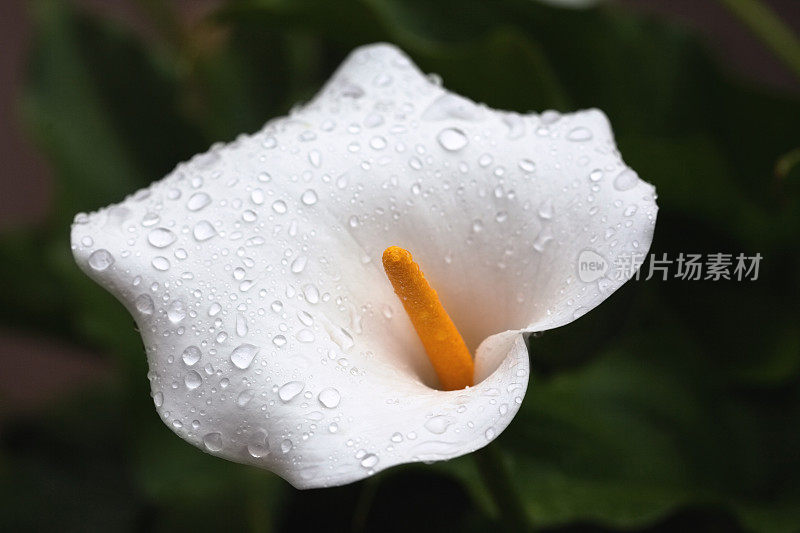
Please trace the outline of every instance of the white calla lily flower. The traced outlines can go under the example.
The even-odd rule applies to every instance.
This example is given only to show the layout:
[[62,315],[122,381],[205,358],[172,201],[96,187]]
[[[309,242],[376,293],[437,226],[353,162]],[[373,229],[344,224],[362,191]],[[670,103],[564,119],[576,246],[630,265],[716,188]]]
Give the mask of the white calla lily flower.
[[[614,277],[609,266],[626,255],[647,253],[657,214],[654,190],[622,162],[603,112],[520,114],[493,110],[445,90],[392,45],[379,44],[356,49],[313,101],[268,124],[259,132],[213,148],[176,168],[169,176],[119,203],[88,215],[78,215],[72,229],[72,246],[79,267],[123,302],[136,320],[146,346],[153,400],[162,419],[180,437],[213,455],[271,470],[300,488],[342,485],[397,464],[450,459],[483,447],[503,431],[520,407],[528,383],[529,361],[524,334],[562,326],[599,304],[625,281]],[[412,252],[474,357],[474,385],[460,390],[442,391],[421,341],[385,273],[380,258],[394,244]],[[581,255],[599,269],[580,276],[578,261]]]

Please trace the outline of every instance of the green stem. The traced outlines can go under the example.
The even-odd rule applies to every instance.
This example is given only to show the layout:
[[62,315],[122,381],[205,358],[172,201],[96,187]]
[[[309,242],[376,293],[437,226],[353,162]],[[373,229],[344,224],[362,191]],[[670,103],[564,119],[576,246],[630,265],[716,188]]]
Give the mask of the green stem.
[[533,529],[523,503],[514,487],[508,467],[505,463],[503,455],[495,445],[491,444],[473,453],[478,470],[500,513],[507,530],[517,532],[532,531]]
[[776,13],[760,0],[718,0],[725,6],[741,21],[793,71],[800,80],[800,42],[792,29],[785,24]]

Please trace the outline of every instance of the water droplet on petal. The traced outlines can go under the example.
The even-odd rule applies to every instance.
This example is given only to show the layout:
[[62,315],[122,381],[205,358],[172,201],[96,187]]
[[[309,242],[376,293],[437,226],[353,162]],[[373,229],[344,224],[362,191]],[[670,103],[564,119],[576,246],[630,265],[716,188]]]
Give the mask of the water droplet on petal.
[[176,241],[177,237],[172,231],[165,228],[154,228],[148,235],[148,242],[153,246],[157,248],[164,248],[169,246]]
[[548,199],[541,204],[539,208],[539,216],[544,219],[548,220],[552,218],[554,213],[554,209],[552,199]]
[[276,335],[272,340],[273,344],[278,347],[282,347],[286,345],[287,341],[286,337],[283,335]]
[[209,195],[203,192],[199,192],[192,195],[187,202],[187,208],[191,211],[198,211],[202,209],[208,205],[212,201]]
[[168,306],[167,311],[167,317],[171,323],[176,324],[183,320],[185,318],[186,314],[185,304],[180,300],[175,300]]
[[619,191],[623,191],[631,189],[639,183],[639,177],[637,173],[630,169],[625,169],[616,176],[612,185]]
[[424,425],[426,429],[432,433],[436,434],[440,434],[444,433],[451,424],[451,420],[445,416],[434,416],[426,421]]
[[153,259],[151,263],[153,267],[157,270],[161,271],[165,271],[169,270],[171,265],[169,260],[165,257],[161,256],[158,256]]
[[215,236],[217,232],[214,228],[211,223],[205,220],[203,220],[198,222],[195,226],[193,230],[193,235],[196,240],[201,242],[209,239]]
[[238,313],[236,319],[236,332],[239,337],[244,337],[248,332],[248,326],[246,317],[242,313]]
[[314,341],[315,337],[312,331],[308,329],[304,328],[297,332],[295,336],[298,341],[305,343],[310,343]]
[[533,248],[537,251],[540,252],[544,251],[545,247],[549,241],[551,241],[553,238],[552,232],[548,226],[543,229],[537,237],[533,244]]
[[186,388],[190,390],[193,390],[199,387],[202,383],[202,378],[198,372],[193,370],[186,374],[185,381]]
[[214,452],[218,452],[222,450],[223,446],[223,442],[221,433],[215,432],[206,434],[203,438],[204,445],[209,451]]
[[267,433],[262,430],[258,430],[253,436],[250,442],[248,443],[247,448],[248,453],[255,459],[262,458],[269,454],[269,445],[267,441]]
[[536,163],[529,159],[521,159],[518,164],[520,169],[527,173],[533,173],[536,169]]
[[291,267],[291,271],[296,274],[303,272],[307,263],[307,256],[299,256],[292,262]]
[[313,189],[307,189],[301,196],[301,200],[304,205],[310,206],[316,204],[318,199],[317,194]]
[[251,192],[251,200],[254,204],[258,205],[262,205],[265,201],[265,197],[264,193],[262,189],[256,189]]
[[314,149],[309,152],[308,157],[309,162],[315,167],[319,168],[321,164],[321,155],[318,150]]
[[154,303],[152,299],[149,295],[143,294],[135,298],[135,306],[137,310],[142,314],[148,316],[153,314],[155,309]]
[[287,212],[287,207],[286,203],[282,200],[276,200],[272,205],[272,210],[279,214],[283,214]]
[[568,133],[567,138],[572,141],[579,142],[583,142],[591,140],[593,137],[592,131],[585,127],[575,127]]
[[239,407],[243,407],[247,405],[253,398],[255,394],[252,390],[247,389],[241,392],[238,396],[236,402]]
[[369,142],[370,147],[376,150],[382,150],[387,147],[387,142],[385,138],[381,136],[374,136]]
[[284,402],[289,402],[299,394],[303,390],[305,386],[304,382],[300,381],[291,381],[281,386],[278,392],[279,399]]
[[325,388],[319,393],[318,398],[319,402],[325,407],[331,409],[335,408],[339,405],[341,397],[339,391],[334,388]]
[[189,366],[192,366],[198,362],[201,358],[202,353],[198,347],[193,345],[189,345],[182,353],[182,359],[185,364]]
[[448,151],[457,151],[462,149],[469,143],[466,135],[462,130],[455,128],[445,128],[438,134],[437,139],[442,148]]
[[378,455],[372,454],[366,454],[362,459],[360,463],[362,467],[367,468],[372,468],[378,464],[379,460]]
[[230,357],[231,362],[239,369],[244,370],[250,366],[254,358],[260,349],[252,344],[243,343],[232,351]]
[[95,251],[89,256],[88,263],[91,268],[96,271],[103,271],[110,267],[114,262],[115,260],[111,253],[104,249],[100,249]]
[[314,304],[318,303],[320,298],[319,291],[315,285],[309,284],[303,287],[303,293],[306,299],[309,303]]

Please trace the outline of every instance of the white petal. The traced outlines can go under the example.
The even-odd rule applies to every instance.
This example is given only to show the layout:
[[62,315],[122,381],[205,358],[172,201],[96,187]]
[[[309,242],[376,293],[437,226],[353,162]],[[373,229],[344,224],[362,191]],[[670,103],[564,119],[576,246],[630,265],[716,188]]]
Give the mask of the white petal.
[[[587,249],[612,265],[617,258],[649,248],[656,212],[653,190],[620,161],[606,117],[599,111],[521,115],[495,111],[448,92],[424,76],[393,46],[376,45],[356,50],[312,103],[270,123],[260,132],[211,149],[120,204],[76,219],[71,240],[78,265],[127,305],[139,325],[147,350],[154,401],[162,418],[181,437],[215,455],[273,470],[300,488],[344,484],[398,463],[453,458],[485,445],[503,430],[516,412],[526,389],[529,364],[521,332],[556,328],[598,304],[622,283],[609,275],[586,282],[577,277],[578,257]],[[432,368],[381,267],[380,254],[391,244],[410,249],[446,306],[476,357],[476,386],[463,391],[437,392]]]

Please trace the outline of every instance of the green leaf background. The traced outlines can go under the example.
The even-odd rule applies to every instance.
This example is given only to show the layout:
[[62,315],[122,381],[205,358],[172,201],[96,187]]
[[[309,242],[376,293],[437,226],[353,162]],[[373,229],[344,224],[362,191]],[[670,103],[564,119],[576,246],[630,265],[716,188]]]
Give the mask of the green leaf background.
[[439,464],[401,466],[345,488],[298,492],[272,474],[211,458],[173,436],[152,409],[141,342],[122,306],[78,272],[70,257],[67,229],[73,214],[112,203],[167,173],[177,162],[241,132],[252,131],[315,91],[353,46],[387,40],[404,48],[424,70],[440,74],[451,89],[492,106],[519,111],[599,107],[609,115],[622,153],[630,165],[657,188],[661,210],[651,253],[760,253],[765,257],[758,282],[631,281],[601,307],[571,325],[529,340],[534,374],[520,414],[496,442],[531,521],[540,529],[558,531],[646,530],[793,531],[800,529],[800,192],[797,150],[800,140],[800,98],[738,79],[719,66],[689,30],[608,3],[586,10],[560,10],[528,0],[437,2],[426,0],[251,0],[230,2],[199,23],[187,27],[164,1],[139,1],[157,34],[147,37],[66,1],[31,0],[28,4],[36,32],[19,112],[29,133],[47,157],[56,176],[55,207],[47,224],[0,235],[0,316],[6,325],[60,338],[103,354],[115,369],[110,383],[85,389],[42,412],[19,416],[5,424],[0,440],[1,530],[119,531],[230,530],[275,531],[483,531],[501,528],[498,512],[470,456]]

